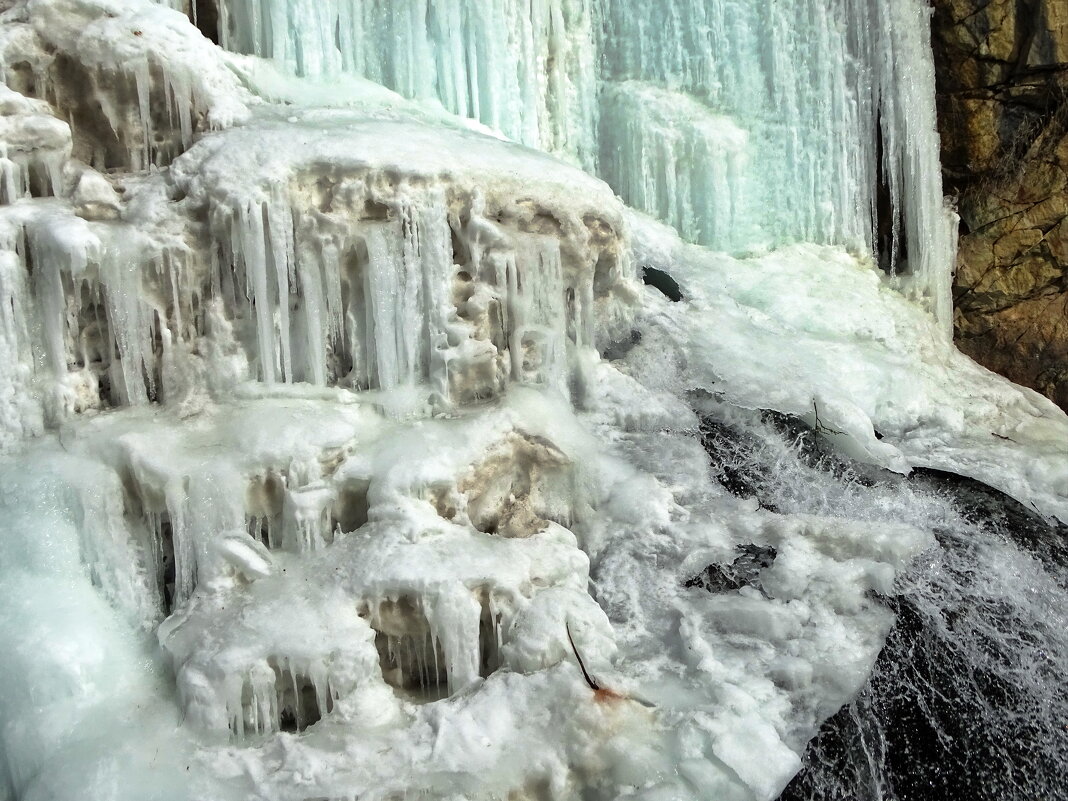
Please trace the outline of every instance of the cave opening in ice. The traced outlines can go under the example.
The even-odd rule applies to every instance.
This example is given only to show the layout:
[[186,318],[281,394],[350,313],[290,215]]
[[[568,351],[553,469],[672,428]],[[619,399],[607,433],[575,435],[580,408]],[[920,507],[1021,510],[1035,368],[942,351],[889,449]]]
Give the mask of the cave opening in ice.
[[[977,368],[947,341],[953,219],[940,194],[926,10],[922,2],[704,0],[623,1],[309,0],[18,0],[0,4],[0,610],[0,799],[600,799],[775,799],[802,766],[806,744],[843,705],[863,705],[886,671],[879,652],[909,603],[937,620],[938,560],[977,533],[944,500],[902,477],[919,467],[970,476],[1027,506],[1037,527],[1068,518],[1068,419],[1047,401]],[[1035,608],[991,580],[985,597],[1029,619]],[[982,562],[1027,573],[1028,557],[998,544]],[[1043,578],[1039,601],[1056,621],[1064,586]],[[1058,666],[1067,649],[1050,635],[1041,642]]]

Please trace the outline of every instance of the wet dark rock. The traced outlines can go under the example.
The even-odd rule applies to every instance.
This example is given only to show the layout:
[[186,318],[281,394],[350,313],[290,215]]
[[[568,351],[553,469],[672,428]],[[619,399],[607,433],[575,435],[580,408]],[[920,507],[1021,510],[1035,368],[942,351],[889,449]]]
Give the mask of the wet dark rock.
[[[898,616],[865,689],[856,700],[825,722],[805,752],[803,769],[781,795],[779,801],[1061,801],[1068,799],[1064,768],[1068,761],[1068,731],[1058,710],[1065,706],[1044,688],[1063,687],[1063,622],[1037,599],[1048,597],[1052,586],[1068,587],[1068,527],[1047,521],[1033,511],[978,481],[934,470],[918,469],[906,480],[917,489],[949,497],[962,519],[955,524],[933,530],[941,547],[928,563],[917,564],[901,584],[899,596],[881,598]],[[1038,573],[1028,574],[1026,564],[1028,554],[1043,563]],[[1003,582],[1001,573],[1019,576],[1017,585]]]
[[1045,519],[1035,510],[976,480],[947,472],[924,468],[915,468],[910,477],[911,482],[950,496],[964,518],[976,524],[993,528],[1011,539],[1019,546],[1043,561],[1049,568],[1062,568],[1068,565],[1068,525]]
[[640,344],[642,340],[642,336],[640,331],[636,329],[632,329],[629,336],[625,339],[620,341],[611,343],[602,353],[603,358],[608,361],[615,361],[625,358],[636,345]]
[[666,296],[670,301],[677,302],[683,300],[683,295],[679,286],[675,279],[665,272],[656,268],[645,266],[642,271],[642,279],[644,283],[656,289]]
[[[766,452],[767,446],[758,437],[707,416],[700,420],[699,435],[703,446],[710,459],[712,474],[726,490],[737,497],[757,499],[761,507],[771,511],[779,511],[774,495],[775,480],[771,470],[774,458]],[[762,422],[771,428],[780,439],[793,450],[804,464],[812,469],[828,472],[843,480],[871,486],[892,476],[889,472],[873,466],[859,464],[845,457],[814,429],[801,419],[774,411],[765,410],[760,413]]]
[[762,488],[769,476],[766,465],[753,459],[752,454],[761,447],[759,441],[752,435],[709,417],[700,420],[699,434],[703,447],[710,458],[713,475],[726,490],[738,498],[760,497]]

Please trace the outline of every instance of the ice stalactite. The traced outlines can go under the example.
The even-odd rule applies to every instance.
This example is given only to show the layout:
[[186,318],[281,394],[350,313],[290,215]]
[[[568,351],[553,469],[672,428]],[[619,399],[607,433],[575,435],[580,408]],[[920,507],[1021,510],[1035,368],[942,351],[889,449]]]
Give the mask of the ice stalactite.
[[[326,592],[321,599],[283,603],[260,591],[249,597],[222,598],[209,596],[198,599],[181,615],[166,621],[158,633],[162,644],[175,660],[179,692],[191,724],[204,730],[227,733],[239,743],[282,731],[301,731],[332,712],[351,719],[359,694],[380,690],[381,715],[388,716],[389,695],[379,677],[373,631],[337,593]],[[282,636],[270,633],[280,620],[291,621],[295,626]],[[230,627],[229,634],[217,626],[221,623]]]
[[935,77],[930,38],[930,8],[924,3],[881,4],[869,3],[869,31],[880,31],[882,36],[873,43],[881,54],[875,65],[880,133],[882,137],[882,166],[890,191],[890,209],[883,212],[891,217],[889,266],[907,295],[929,309],[939,323],[947,340],[952,340],[952,272],[955,268],[958,218],[948,199],[943,197],[935,98]]
[[43,433],[42,410],[33,400],[28,391],[32,370],[32,353],[26,315],[23,311],[31,299],[24,270],[13,252],[0,253],[0,304],[14,312],[0,318],[0,359],[11,368],[0,386],[0,441]]
[[449,693],[465,688],[478,678],[482,658],[479,632],[482,608],[471,592],[464,585],[452,583],[445,586],[432,596],[426,611],[432,639],[442,644]]
[[[279,200],[230,212],[222,207],[212,213],[217,235],[233,266],[233,279],[251,301],[259,376],[266,383],[302,381],[389,390],[430,382],[441,401],[448,401],[455,393],[487,396],[500,392],[504,376],[561,384],[565,359],[562,344],[553,340],[566,301],[560,268],[534,236],[517,235],[515,255],[495,253],[484,262],[476,255],[465,280],[486,285],[502,327],[483,344],[473,341],[470,323],[460,318],[449,298],[457,272],[448,210],[441,192],[398,197],[386,203],[350,195],[361,190],[359,179],[334,187],[357,201],[355,209],[330,209],[335,218],[371,206],[371,213],[386,216],[332,226],[329,216]],[[490,230],[494,224],[473,217],[470,225]]]
[[[469,449],[439,451],[430,461],[376,432],[357,454],[308,451],[287,465],[245,479],[229,460],[247,458],[231,452],[203,476],[185,455],[166,464],[155,458],[151,441],[131,435],[121,442],[134,509],[162,508],[173,532],[177,575],[174,614],[159,628],[160,641],[174,663],[181,698],[191,725],[225,733],[242,743],[280,731],[300,730],[326,716],[337,724],[390,716],[392,707],[435,701],[470,690],[504,663],[531,670],[558,663],[568,653],[556,642],[552,654],[536,656],[538,639],[558,636],[560,613],[578,620],[580,640],[593,656],[613,647],[611,632],[585,590],[590,566],[570,531],[544,521],[519,536],[491,535],[475,531],[461,513],[432,514],[418,524],[391,509],[396,490],[435,498],[517,491],[522,479],[549,508],[573,502],[571,484],[541,480],[538,467],[548,444],[512,431],[488,448],[491,457],[472,474],[461,471]],[[371,503],[388,505],[355,531],[342,531],[338,500],[352,492],[353,477],[368,458],[399,460],[375,481],[384,484]],[[282,541],[270,550],[243,530],[230,528],[242,510],[246,516],[273,515],[287,528]],[[191,595],[182,592],[181,538],[193,545],[197,588]],[[483,451],[494,433],[464,425],[474,453]],[[297,601],[281,590],[293,582],[305,588]],[[520,620],[522,642],[512,647],[514,620]],[[144,513],[158,529],[159,514]],[[440,422],[434,426],[445,434],[452,426]],[[326,531],[331,537],[308,546]],[[519,475],[508,475],[514,460]],[[537,599],[550,588],[546,603]]]
[[332,542],[335,531],[330,512],[335,500],[335,494],[325,487],[310,487],[287,491],[283,509],[283,524],[282,547],[297,553],[306,553],[325,547]]

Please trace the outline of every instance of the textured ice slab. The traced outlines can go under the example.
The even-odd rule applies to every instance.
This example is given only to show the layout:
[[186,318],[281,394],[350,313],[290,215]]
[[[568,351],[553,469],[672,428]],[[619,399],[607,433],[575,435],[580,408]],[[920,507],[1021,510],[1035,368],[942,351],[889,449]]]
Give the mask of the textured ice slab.
[[[635,297],[620,205],[605,184],[540,154],[467,131],[348,112],[308,112],[280,120],[270,112],[254,123],[205,139],[176,160],[169,171],[128,185],[121,203],[101,177],[83,170],[68,203],[37,201],[0,210],[13,299],[2,311],[12,352],[20,354],[19,392],[6,415],[8,430],[33,430],[76,412],[164,399],[193,411],[209,396],[228,392],[249,374],[267,384],[300,382],[357,389],[421,388],[419,405],[437,408],[497,396],[509,381],[553,385],[581,400],[588,354],[616,328]],[[40,265],[33,282],[26,279],[31,261]],[[41,407],[35,412],[25,404],[36,395]],[[122,205],[122,222],[98,218],[116,215]]]
[[[189,797],[386,797],[419,790],[433,797],[576,797],[584,788],[598,797],[706,797],[771,798],[797,768],[799,750],[816,725],[862,684],[892,618],[866,591],[890,592],[894,570],[929,540],[915,528],[772,516],[728,497],[712,481],[680,407],[601,364],[587,414],[577,416],[552,390],[515,388],[501,404],[447,420],[391,421],[369,404],[294,398],[229,402],[181,422],[171,410],[134,409],[77,421],[65,429],[61,446],[41,440],[27,466],[71,463],[43,488],[21,479],[13,503],[64,497],[58,508],[97,505],[85,518],[109,522],[81,535],[100,552],[95,583],[113,603],[114,626],[148,626],[173,607],[157,634],[174,667],[177,695],[147,696],[144,718],[166,720],[178,704],[183,722],[168,741],[140,717],[135,724],[169,753],[188,754],[190,738],[197,742]],[[756,591],[716,596],[684,585],[689,576],[753,539],[778,549],[779,558]],[[129,736],[120,730],[85,745],[86,792],[107,798],[108,754]],[[13,779],[22,798],[48,794],[54,780],[12,746],[4,746],[23,772]],[[83,652],[71,682],[86,699],[85,726],[104,694]],[[8,656],[14,672],[39,674],[59,656],[22,650]],[[48,733],[28,710],[14,704],[10,726],[41,740]],[[593,694],[574,661],[571,639],[599,683],[615,694]],[[21,566],[29,532],[12,524],[4,541]],[[147,643],[131,629],[118,653],[135,660]],[[35,616],[71,615],[52,597],[37,600]],[[69,745],[54,735],[40,746],[43,757]],[[20,592],[17,573],[5,573],[0,592]],[[70,579],[81,593],[93,593],[85,574]],[[93,627],[94,606],[73,615]],[[699,467],[676,474],[684,453]],[[591,562],[597,573],[597,601],[588,584]],[[46,564],[24,568],[48,576]],[[629,409],[646,409],[640,423]]]
[[[669,377],[681,389],[703,389],[743,406],[773,409],[802,418],[850,456],[902,472],[919,465],[970,476],[1001,490],[1046,515],[1068,520],[1068,419],[1050,400],[988,372],[943,340],[929,318],[889,288],[859,260],[839,250],[806,245],[789,247],[745,262],[685,245],[672,230],[635,216],[630,220],[638,265],[663,267],[682,282],[684,296],[700,312],[680,315],[677,305],[659,299],[650,309],[652,328],[641,370],[670,372],[677,364],[685,369]],[[665,347],[676,354],[665,361]]]
[[[483,396],[495,393],[502,376],[558,382],[565,379],[567,349],[593,346],[595,304],[606,303],[630,274],[620,227],[620,206],[605,185],[575,170],[562,170],[545,156],[464,132],[334,114],[308,113],[301,123],[301,146],[292,147],[293,122],[260,125],[208,140],[174,166],[174,181],[193,201],[207,204],[212,235],[229,251],[237,284],[245,284],[256,303],[259,371],[264,381],[301,379],[323,384],[331,372],[342,378],[338,365],[313,364],[294,374],[287,308],[276,299],[299,292],[304,302],[304,325],[319,326],[300,347],[313,358],[325,342],[348,338],[348,350],[335,345],[335,357],[348,364],[353,385],[389,388],[433,377],[443,398],[451,397],[470,372],[481,372],[484,385],[458,390]],[[366,304],[366,330],[356,332],[352,318]],[[278,310],[278,343],[269,329],[272,305]],[[504,357],[511,365],[486,365]],[[299,290],[286,277],[295,271]],[[397,275],[398,259],[406,265]]]

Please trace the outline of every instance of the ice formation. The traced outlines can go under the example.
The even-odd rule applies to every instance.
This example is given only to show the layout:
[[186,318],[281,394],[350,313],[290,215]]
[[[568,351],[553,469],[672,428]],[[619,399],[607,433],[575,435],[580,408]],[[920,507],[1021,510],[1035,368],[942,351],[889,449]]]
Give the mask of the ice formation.
[[942,199],[926,2],[914,0],[890,4],[876,0],[796,0],[780,3],[746,0],[672,0],[635,4],[626,0],[538,0],[530,3],[472,0],[414,0],[353,3],[343,0],[220,0],[216,34],[225,48],[272,59],[298,75],[329,77],[354,72],[412,98],[435,101],[454,114],[471,117],[517,141],[561,155],[600,175],[633,207],[663,217],[692,242],[745,253],[756,246],[802,241],[838,244],[863,254],[878,251],[906,293],[927,305],[948,333],[952,310],[949,292],[955,218]]
[[[805,742],[862,687],[894,619],[884,603],[900,570],[934,541],[923,519],[879,498],[855,498],[839,509],[773,511],[725,489],[697,432],[712,419],[747,421],[761,408],[804,422],[818,440],[872,469],[902,474],[919,465],[975,476],[1050,517],[1068,521],[1068,420],[1046,400],[987,373],[955,351],[944,335],[952,241],[939,185],[922,3],[757,3],[674,0],[631,15],[625,2],[293,2],[151,3],[146,0],[20,0],[0,5],[4,85],[0,99],[0,609],[0,799],[553,799],[774,799],[798,768]],[[875,269],[879,175],[889,185],[891,276]],[[674,304],[638,279],[653,268],[677,278],[683,301]],[[730,587],[701,583],[719,565],[734,572]]]

